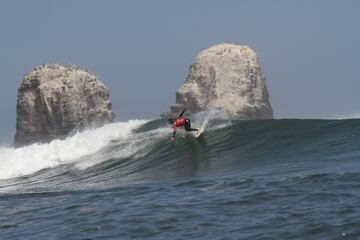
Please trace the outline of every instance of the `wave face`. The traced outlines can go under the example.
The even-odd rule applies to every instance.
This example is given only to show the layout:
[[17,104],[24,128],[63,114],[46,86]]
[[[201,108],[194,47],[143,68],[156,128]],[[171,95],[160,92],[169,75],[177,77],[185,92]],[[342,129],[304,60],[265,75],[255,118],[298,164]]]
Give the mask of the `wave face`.
[[359,214],[358,207],[360,196],[360,119],[338,120],[280,120],[234,121],[224,120],[217,112],[198,114],[191,122],[194,127],[201,126],[205,128],[204,134],[198,139],[182,130],[178,130],[176,142],[169,142],[171,128],[164,120],[135,120],[110,124],[98,129],[85,131],[63,140],[56,140],[48,144],[37,144],[17,149],[5,147],[0,149],[0,210],[4,214],[0,221],[0,238],[25,238],[31,234],[36,239],[52,236],[61,239],[104,238],[111,239],[135,237],[161,239],[223,239],[331,239],[345,237],[356,240],[360,235]]

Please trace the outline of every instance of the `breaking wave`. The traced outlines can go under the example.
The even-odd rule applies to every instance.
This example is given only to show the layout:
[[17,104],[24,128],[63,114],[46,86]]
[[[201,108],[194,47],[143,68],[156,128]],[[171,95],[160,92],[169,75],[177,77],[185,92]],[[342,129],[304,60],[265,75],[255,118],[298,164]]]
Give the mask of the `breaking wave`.
[[[192,119],[192,126],[197,127],[205,127],[206,131],[200,138],[196,139],[191,134],[179,129],[175,143],[169,141],[171,129],[166,120],[161,119],[151,120],[134,120],[109,124],[101,128],[85,131],[63,140],[55,140],[47,144],[36,144],[20,148],[4,147],[0,149],[0,188],[2,192],[17,191],[47,191],[111,187],[138,181],[158,180],[165,178],[174,178],[202,174],[237,171],[267,166],[268,171],[282,164],[293,164],[297,166],[307,161],[318,162],[320,167],[322,162],[336,162],[339,166],[360,157],[360,120],[353,119],[343,120],[270,120],[246,121],[232,121],[224,119],[221,114],[213,111],[196,115]],[[353,165],[352,170],[360,168]]]

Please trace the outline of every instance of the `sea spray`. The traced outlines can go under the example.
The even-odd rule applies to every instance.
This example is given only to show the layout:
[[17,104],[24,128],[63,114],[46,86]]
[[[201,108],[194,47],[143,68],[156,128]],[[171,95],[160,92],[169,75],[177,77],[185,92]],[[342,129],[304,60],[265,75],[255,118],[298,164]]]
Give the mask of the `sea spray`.
[[[206,129],[209,127],[210,130],[211,129],[216,129],[225,127],[231,125],[231,121],[227,119],[229,118],[223,111],[216,109],[208,109],[210,110],[200,112],[193,115],[194,124],[197,124],[193,127],[198,127]],[[215,120],[221,121],[221,124],[217,124]],[[209,122],[213,123],[209,126]]]

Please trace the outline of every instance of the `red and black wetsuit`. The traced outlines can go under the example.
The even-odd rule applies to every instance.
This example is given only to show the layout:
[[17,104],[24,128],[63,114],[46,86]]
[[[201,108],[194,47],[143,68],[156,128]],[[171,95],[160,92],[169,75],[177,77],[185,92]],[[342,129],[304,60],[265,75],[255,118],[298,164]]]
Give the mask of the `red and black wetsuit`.
[[177,127],[184,126],[186,131],[197,131],[198,129],[191,128],[191,126],[190,119],[186,118],[178,117],[180,118],[178,118],[174,120],[172,125],[173,129],[173,137],[175,137]]
[[195,129],[191,128],[190,119],[182,117],[186,110],[185,108],[179,115],[179,116],[175,118],[171,118],[169,119],[170,123],[172,123],[173,130],[173,134],[171,139],[174,140],[175,138],[176,131],[177,127],[184,126],[186,131],[198,131],[198,129]]

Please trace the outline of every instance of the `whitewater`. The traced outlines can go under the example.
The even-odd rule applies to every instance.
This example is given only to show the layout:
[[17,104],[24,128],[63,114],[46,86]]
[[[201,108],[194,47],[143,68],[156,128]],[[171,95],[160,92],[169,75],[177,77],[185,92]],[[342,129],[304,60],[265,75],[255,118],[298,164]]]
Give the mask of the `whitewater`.
[[[110,144],[114,139],[119,141],[123,140],[136,142],[136,139],[131,138],[131,131],[135,128],[146,122],[145,120],[132,120],[128,122],[110,124],[98,129],[85,131],[77,134],[64,140],[55,140],[47,144],[35,144],[17,149],[11,148],[4,148],[0,149],[0,155],[2,158],[0,165],[0,179],[5,179],[19,177],[25,175],[31,174],[46,168],[53,168],[63,164],[81,161],[82,158],[93,154]],[[122,153],[124,157],[131,155],[131,146],[126,151]]]
[[360,239],[360,231],[358,206],[360,202],[360,119],[324,120],[307,120],[291,119],[245,121],[227,120],[218,113],[210,112],[194,116],[192,123],[193,127],[205,127],[205,133],[198,139],[183,130],[178,130],[176,142],[169,142],[172,130],[165,119],[143,120],[132,120],[110,124],[78,133],[63,140],[55,140],[46,144],[35,144],[20,148],[0,147],[0,239],[82,239],[86,238],[125,239],[135,238],[160,239]]

